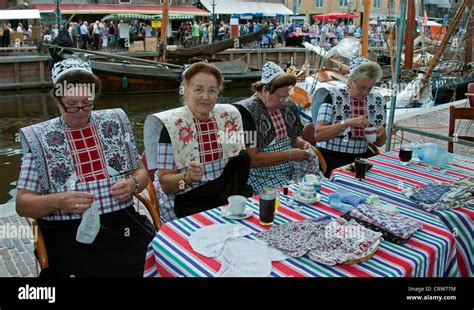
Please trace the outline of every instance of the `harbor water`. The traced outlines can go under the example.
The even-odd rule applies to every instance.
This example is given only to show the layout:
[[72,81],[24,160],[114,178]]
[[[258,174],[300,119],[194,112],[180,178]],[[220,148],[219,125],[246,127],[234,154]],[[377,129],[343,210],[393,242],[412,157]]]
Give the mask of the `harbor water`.
[[[16,193],[16,183],[20,172],[22,152],[19,137],[19,129],[23,127],[57,117],[59,113],[53,100],[48,91],[13,91],[0,93],[0,116],[1,120],[0,135],[0,204],[13,201]],[[127,113],[133,128],[139,152],[143,152],[143,126],[146,117],[150,114],[181,106],[180,96],[176,93],[161,93],[159,94],[138,94],[100,95],[96,102],[96,109],[104,109],[121,108]],[[250,88],[224,90],[218,101],[220,103],[232,103],[251,95]]]

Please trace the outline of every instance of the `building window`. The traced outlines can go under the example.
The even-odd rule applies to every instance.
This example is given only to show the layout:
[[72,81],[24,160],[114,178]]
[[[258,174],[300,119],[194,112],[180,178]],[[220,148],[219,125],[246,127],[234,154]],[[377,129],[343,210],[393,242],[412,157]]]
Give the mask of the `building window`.
[[339,0],[339,7],[347,7],[348,3],[348,0]]
[[381,8],[381,0],[374,0],[374,8],[379,9]]
[[130,4],[131,2],[131,0],[119,0],[119,3],[122,4]]
[[389,0],[390,2],[389,1],[390,9],[393,13],[395,9],[395,4],[394,0]]
[[323,0],[315,0],[315,8],[322,8],[323,6]]

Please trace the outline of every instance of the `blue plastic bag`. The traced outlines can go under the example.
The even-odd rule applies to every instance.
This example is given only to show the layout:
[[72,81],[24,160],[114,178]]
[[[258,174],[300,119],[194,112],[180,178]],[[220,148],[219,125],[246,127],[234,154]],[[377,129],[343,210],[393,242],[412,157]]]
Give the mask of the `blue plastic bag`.
[[444,166],[449,163],[451,157],[445,148],[439,145],[433,144],[425,145],[421,146],[416,155],[424,162],[430,164],[440,166]]

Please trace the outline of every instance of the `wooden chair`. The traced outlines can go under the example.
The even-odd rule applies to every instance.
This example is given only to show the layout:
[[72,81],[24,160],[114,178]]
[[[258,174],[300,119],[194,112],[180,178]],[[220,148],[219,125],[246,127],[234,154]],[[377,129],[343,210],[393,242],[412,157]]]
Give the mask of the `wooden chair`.
[[[455,128],[456,120],[474,120],[474,107],[463,108],[465,107],[458,108],[454,106],[450,106],[450,118],[448,135],[449,137],[453,137],[455,132]],[[470,136],[459,136],[458,134],[457,138],[469,141],[473,141],[474,143],[474,137]],[[453,153],[453,142],[448,142],[448,152]]]
[[467,89],[468,93],[464,94],[467,96],[469,104],[471,108],[474,108],[474,83],[469,83]]
[[[142,162],[147,169],[151,181],[148,184],[144,191],[146,191],[147,195],[140,193],[134,195],[141,203],[145,205],[151,217],[156,231],[160,231],[159,230],[162,224],[160,219],[158,202],[153,184],[154,174],[154,170],[148,170],[147,166],[145,153],[142,154]],[[37,253],[37,257],[41,271],[49,266],[48,257],[45,242],[43,237],[42,232],[36,220],[30,218],[29,221],[32,227],[34,236],[36,237],[35,245]]]
[[308,123],[305,127],[304,125],[302,138],[306,141],[310,143],[312,146],[313,150],[318,158],[318,160],[320,165],[320,169],[324,174],[327,170],[327,164],[323,155],[315,146],[316,142],[315,138],[314,137],[314,126],[312,123]]
[[148,168],[145,151],[143,152],[141,158],[143,164],[147,170],[149,177],[150,181],[146,187],[146,191],[147,195],[140,193],[136,194],[135,196],[139,201],[145,205],[149,213],[152,218],[156,231],[158,231],[162,224],[160,219],[159,210],[159,205],[153,183],[154,179],[154,174],[156,169],[149,170]]

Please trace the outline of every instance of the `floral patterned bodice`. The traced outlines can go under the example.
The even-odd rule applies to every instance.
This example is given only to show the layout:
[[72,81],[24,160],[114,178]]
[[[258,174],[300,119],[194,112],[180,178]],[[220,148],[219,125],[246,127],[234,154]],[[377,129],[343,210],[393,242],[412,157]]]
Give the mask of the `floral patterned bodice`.
[[[199,149],[195,123],[191,112],[187,106],[162,112],[148,116],[145,122],[145,131],[144,136],[148,167],[150,169],[156,168],[157,162],[157,156],[156,152],[157,148],[158,138],[163,126],[166,127],[172,142],[174,159],[177,169],[187,167],[191,161],[198,163],[200,162]],[[243,127],[241,115],[236,108],[228,104],[216,104],[209,116],[215,119],[218,129],[218,142],[222,145],[222,149],[224,156],[229,158],[238,155],[240,151],[245,148]]]
[[[68,128],[61,116],[54,119],[27,127],[21,129],[21,141],[24,154],[31,152],[38,168],[41,185],[45,192],[63,187],[75,172],[73,159],[65,131]],[[140,160],[136,147],[131,127],[127,117],[123,110],[119,109],[93,111],[91,114],[91,122],[95,125],[106,161],[107,165],[115,170],[119,173],[125,173],[129,171],[140,167]]]

